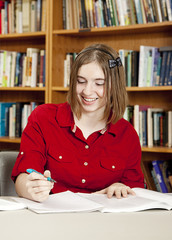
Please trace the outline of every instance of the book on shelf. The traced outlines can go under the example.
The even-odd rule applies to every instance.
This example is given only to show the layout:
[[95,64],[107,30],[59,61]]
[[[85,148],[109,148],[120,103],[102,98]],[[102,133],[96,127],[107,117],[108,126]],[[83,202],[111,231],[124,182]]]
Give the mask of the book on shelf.
[[159,85],[162,86],[164,85],[165,75],[166,68],[167,64],[167,60],[168,52],[167,51],[163,51],[162,54],[162,58],[161,71],[160,76]]
[[[172,86],[172,46],[166,46],[158,48],[157,47],[140,45],[140,51],[137,51],[129,49],[119,49],[118,52],[122,62],[125,72],[126,86],[128,87],[137,86],[141,87],[162,86]],[[65,59],[64,66],[64,80],[67,75],[66,74],[67,69],[68,69],[67,65],[67,61]],[[166,53],[166,63],[164,63],[164,56]],[[66,84],[63,85],[67,86]]]
[[4,9],[4,1],[1,0],[0,3],[0,34],[2,34],[2,17],[3,19],[2,14],[1,10]]
[[46,24],[47,12],[46,1],[48,0],[42,0],[42,4],[41,15],[41,26],[40,30],[42,31],[46,31]]
[[[1,50],[0,53],[0,86],[5,87],[23,86],[23,87],[27,86],[34,87],[39,86],[37,87],[45,86],[45,60],[46,62],[45,55],[45,50],[40,50],[36,48],[27,48],[26,53],[24,53],[12,51]],[[42,74],[41,80],[42,82],[43,83],[39,84],[40,78],[40,74]],[[42,72],[40,72],[40,64],[42,64]],[[40,57],[43,57],[42,62],[40,61]]]
[[36,102],[26,103],[21,102],[11,103],[12,102],[8,103],[0,102],[0,136],[19,137],[21,137],[22,132],[25,127],[27,123],[27,120],[32,111],[39,105]]
[[135,105],[133,106],[127,106],[126,110],[123,117],[133,125],[135,129],[138,134],[140,140],[141,146],[146,146],[150,147],[157,146],[171,147],[172,145],[172,111],[164,111],[163,109],[159,108],[153,108],[149,106],[145,105]]
[[46,0],[12,0],[10,1],[0,1],[0,34],[17,33],[33,32],[40,31],[45,31],[46,29],[46,20],[47,16]]
[[41,30],[42,22],[42,0],[37,0],[37,4],[36,9],[37,13],[36,14],[36,20],[37,28],[36,26],[37,31],[40,31]]
[[6,109],[12,106],[12,103],[4,102],[0,102],[0,137],[6,136],[5,135],[5,128],[6,114]]
[[30,23],[31,21],[30,26],[30,31],[32,32],[36,32],[37,30],[37,1],[35,0],[31,0],[30,7]]
[[23,32],[30,32],[31,30],[31,7],[30,0],[23,0],[22,5],[23,19],[23,23],[22,21],[23,25]]
[[170,0],[153,0],[155,1],[149,0],[96,0],[98,1],[92,0],[83,0],[71,1],[63,0],[63,25],[64,29],[88,28],[97,27],[112,26],[116,26],[120,25],[121,26],[133,24],[138,24],[167,21],[171,21],[172,17],[171,10],[172,9]]
[[41,87],[45,86],[45,68],[46,56],[46,52],[45,50],[41,50],[40,53],[40,58],[39,63],[40,61],[39,67],[40,65],[39,69],[40,73],[39,71],[38,83],[37,81],[37,86]]
[[66,57],[64,61],[64,82],[63,86],[66,87],[68,87],[70,83],[70,74],[72,65],[76,55],[76,53],[66,53]]
[[170,163],[170,159],[169,161],[165,160],[156,160],[152,161],[152,169],[155,175],[153,175],[153,179],[157,188],[157,191],[164,193],[170,193],[172,192],[172,188],[170,183],[169,176],[171,176],[171,171],[172,169],[169,163]]
[[108,199],[106,194],[98,194],[74,193],[70,191],[66,191],[61,193],[51,194],[47,200],[41,203],[30,200],[24,198],[14,197],[10,197],[7,199],[1,198],[2,202],[0,202],[0,210],[7,210],[22,209],[26,208],[36,213],[55,213],[86,212],[90,212],[99,211],[103,213],[114,212],[114,213],[125,212],[135,212],[147,210],[152,209],[159,209],[172,210],[172,196],[168,194],[161,193],[150,190],[138,188],[133,188],[136,194],[135,196],[129,194],[127,198],[118,199],[114,196],[110,199]]

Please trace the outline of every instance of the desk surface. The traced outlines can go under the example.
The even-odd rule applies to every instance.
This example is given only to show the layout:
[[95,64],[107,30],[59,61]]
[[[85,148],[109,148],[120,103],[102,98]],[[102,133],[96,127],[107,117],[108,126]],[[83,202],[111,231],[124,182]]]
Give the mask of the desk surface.
[[115,239],[122,240],[126,240],[130,239],[135,240],[168,240],[172,239],[172,211],[155,210],[131,213],[102,213],[98,212],[90,213],[75,213],[41,214],[37,214],[25,209],[26,210],[12,211],[6,211],[0,212],[0,239],[7,240],[18,240],[22,239],[27,240],[27,239],[34,240],[36,239],[43,240],[55,239],[60,240],[115,240]]

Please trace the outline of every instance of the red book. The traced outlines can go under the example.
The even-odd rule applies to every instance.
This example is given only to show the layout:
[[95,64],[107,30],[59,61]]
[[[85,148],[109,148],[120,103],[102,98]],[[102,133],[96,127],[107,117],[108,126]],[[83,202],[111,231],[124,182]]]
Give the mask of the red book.
[[4,1],[2,1],[0,0],[0,35],[1,33],[1,9],[5,8],[4,7]]

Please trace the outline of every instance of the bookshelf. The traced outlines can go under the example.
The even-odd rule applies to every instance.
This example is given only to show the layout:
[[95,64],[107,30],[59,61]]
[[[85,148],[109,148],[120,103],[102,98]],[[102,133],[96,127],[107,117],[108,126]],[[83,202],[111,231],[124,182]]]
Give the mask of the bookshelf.
[[[9,33],[0,35],[0,49],[2,50],[22,52],[25,53],[28,48],[32,48],[45,49],[47,55],[45,67],[46,69],[45,83],[45,87],[0,87],[0,102],[21,102],[26,103],[31,102],[44,103],[48,103],[48,76],[49,72],[48,67],[49,69],[48,62],[49,40],[49,15],[48,17],[49,11],[49,1],[46,1],[46,7],[47,11],[46,26],[47,26],[45,31],[30,32],[18,33]],[[0,150],[19,150],[20,142],[21,139],[19,138],[0,137]]]
[[[66,101],[66,96],[68,89],[63,87],[64,68],[63,63],[67,52],[78,52],[83,48],[93,43],[101,42],[109,45],[118,51],[120,49],[130,49],[139,51],[140,45],[154,46],[159,47],[172,45],[172,22],[170,21],[159,22],[144,24],[139,24],[124,26],[111,27],[80,29],[75,29],[63,30],[63,1],[50,0],[50,33],[49,40],[50,38],[49,60],[49,102],[54,103],[58,103]],[[165,110],[172,110],[172,86],[164,86],[160,87],[127,87],[127,90],[129,98],[129,104],[133,105],[137,104],[142,105],[150,105],[153,107],[163,108]],[[172,159],[172,148],[162,147],[154,147],[150,148],[146,147],[142,147],[142,168],[149,188],[156,190],[150,172],[150,165],[153,160],[165,160]]]

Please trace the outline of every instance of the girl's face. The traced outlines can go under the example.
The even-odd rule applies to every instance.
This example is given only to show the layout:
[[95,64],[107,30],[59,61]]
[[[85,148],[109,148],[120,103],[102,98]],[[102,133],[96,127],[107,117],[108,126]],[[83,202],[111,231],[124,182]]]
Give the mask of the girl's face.
[[77,96],[82,107],[82,112],[86,113],[90,113],[92,112],[101,114],[103,116],[104,111],[106,103],[105,88],[105,77],[103,71],[99,65],[95,62],[91,62],[91,63],[83,65],[79,68],[77,77],[77,81],[76,90]]

